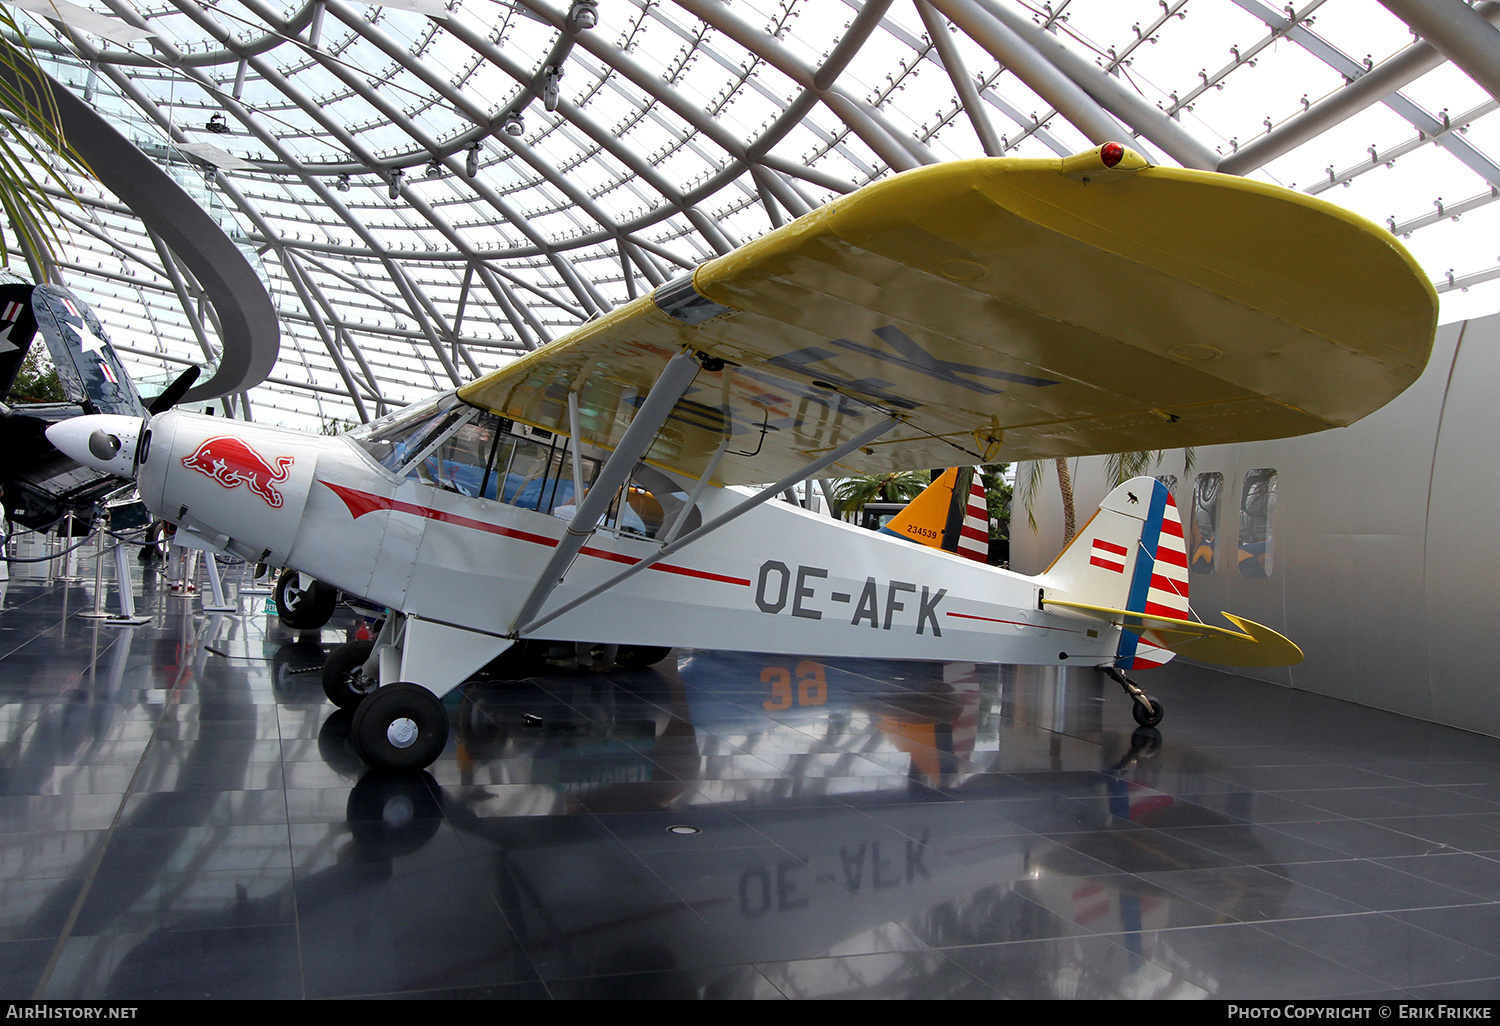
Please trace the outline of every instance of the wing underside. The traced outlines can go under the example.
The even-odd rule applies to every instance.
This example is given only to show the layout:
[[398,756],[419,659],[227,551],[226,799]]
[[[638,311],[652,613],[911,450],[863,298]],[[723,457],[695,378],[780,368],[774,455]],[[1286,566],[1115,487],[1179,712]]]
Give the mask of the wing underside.
[[1066,161],[986,159],[925,167],[870,185],[630,303],[461,390],[463,399],[518,421],[569,435],[568,394],[575,395],[585,441],[612,449],[668,359],[683,349],[699,353],[704,367],[647,454],[652,463],[698,478],[722,444],[716,484],[758,483],[777,479],[884,419],[900,421],[886,436],[835,465],[846,473],[1175,447],[1288,436],[1351,423],[1387,402],[1417,377],[1428,357],[1436,321],[1436,295],[1412,259],[1388,233],[1321,200],[1254,182],[1202,172],[1149,167],[1131,153],[1119,169],[1075,157]]

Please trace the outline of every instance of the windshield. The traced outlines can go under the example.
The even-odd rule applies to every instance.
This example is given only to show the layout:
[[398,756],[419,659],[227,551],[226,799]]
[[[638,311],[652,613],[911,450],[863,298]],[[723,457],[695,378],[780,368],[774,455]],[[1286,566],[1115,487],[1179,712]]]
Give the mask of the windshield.
[[459,402],[455,394],[446,393],[408,407],[349,432],[348,436],[358,444],[377,462],[396,473],[441,433],[473,409]]

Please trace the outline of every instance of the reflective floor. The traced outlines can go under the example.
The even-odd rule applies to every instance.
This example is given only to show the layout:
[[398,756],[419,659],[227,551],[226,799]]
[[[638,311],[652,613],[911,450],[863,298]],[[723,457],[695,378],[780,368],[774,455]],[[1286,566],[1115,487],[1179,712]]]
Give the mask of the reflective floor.
[[93,604],[92,564],[83,585],[12,580],[0,614],[0,993],[8,998],[643,997],[1115,998],[1500,997],[1500,741],[1185,666],[1140,675],[1168,709],[1160,733],[1136,733],[1123,693],[1095,672],[869,662],[681,651],[650,671],[556,662],[523,681],[473,681],[447,699],[454,737],[429,774],[395,779],[367,773],[346,745],[348,718],[324,701],[317,672],[325,652],[355,628],[347,610],[322,632],[290,635],[255,596],[239,596],[239,613],[204,615],[201,597],[176,598],[148,573],[139,628],[104,627],[76,615]]

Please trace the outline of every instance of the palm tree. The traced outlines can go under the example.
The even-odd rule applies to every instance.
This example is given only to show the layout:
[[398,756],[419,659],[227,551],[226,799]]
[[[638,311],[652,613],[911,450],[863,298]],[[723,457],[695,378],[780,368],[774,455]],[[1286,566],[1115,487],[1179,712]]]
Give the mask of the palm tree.
[[[1112,486],[1116,486],[1133,477],[1146,475],[1159,466],[1165,454],[1165,450],[1113,453],[1106,457],[1106,473]],[[1066,459],[1058,458],[1053,461],[1061,490],[1064,522],[1064,548],[1076,532],[1076,518],[1071,473]],[[1017,481],[1016,491],[1021,494],[1029,525],[1035,533],[1037,526],[1033,510],[1035,497],[1040,488],[1045,464],[1041,461],[1032,461],[1027,466],[1027,473]],[[1184,474],[1190,474],[1195,458],[1195,449],[1190,446],[1184,448]]]
[[[5,128],[0,128],[0,206],[14,232],[14,241],[0,231],[0,263],[8,263],[15,252],[24,257],[38,281],[50,277],[54,266],[53,245],[60,243],[56,227],[62,216],[44,190],[44,180],[49,180],[70,197],[73,192],[55,164],[58,158],[80,173],[88,174],[86,165],[67,143],[49,80],[39,67],[35,56],[10,7],[0,7],[0,107],[9,117]],[[38,179],[35,169],[40,168],[43,181]]]
[[[1133,477],[1146,475],[1160,466],[1165,454],[1164,450],[1115,453],[1107,457],[1106,471],[1112,485],[1118,485]],[[1184,474],[1189,476],[1195,461],[1195,447],[1184,447]]]
[[[1015,490],[1021,497],[1029,526],[1034,533],[1038,529],[1034,513],[1034,502],[1042,484],[1045,462],[1038,460],[1027,463],[1026,474],[1018,477]],[[1066,458],[1060,457],[1053,460],[1061,492],[1064,523],[1064,547],[1070,542],[1076,532],[1076,517],[1071,472]]]
[[930,475],[923,471],[901,471],[861,475],[841,480],[834,489],[834,495],[839,507],[837,512],[841,517],[859,510],[868,502],[881,501],[889,502],[908,501],[923,491],[931,481]]

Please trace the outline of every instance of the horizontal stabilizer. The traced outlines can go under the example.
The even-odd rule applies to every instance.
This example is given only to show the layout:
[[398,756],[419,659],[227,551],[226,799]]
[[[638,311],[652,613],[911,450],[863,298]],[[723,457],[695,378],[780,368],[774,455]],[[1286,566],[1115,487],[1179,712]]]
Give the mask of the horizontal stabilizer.
[[1137,613],[1128,610],[1066,601],[1047,599],[1044,605],[1073,609],[1140,634],[1153,643],[1176,653],[1211,664],[1241,667],[1272,667],[1292,665],[1303,661],[1303,653],[1297,645],[1272,629],[1227,612],[1222,613],[1238,630],[1212,626],[1201,622]]

